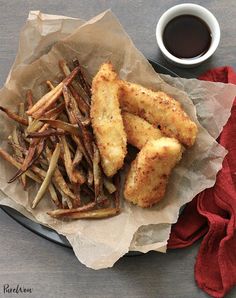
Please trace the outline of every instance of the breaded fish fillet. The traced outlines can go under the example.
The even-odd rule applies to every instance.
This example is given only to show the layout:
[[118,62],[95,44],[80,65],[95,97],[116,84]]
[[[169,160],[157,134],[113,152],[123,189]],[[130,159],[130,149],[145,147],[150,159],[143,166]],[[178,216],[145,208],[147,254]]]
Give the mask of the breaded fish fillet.
[[117,75],[114,71],[111,63],[105,63],[100,68],[93,80],[92,85],[91,117],[91,119],[93,130],[100,153],[101,157],[101,162],[104,172],[108,176],[112,176],[122,167],[126,153],[126,146],[127,140],[119,105],[118,94],[119,86],[117,82]]
[[131,83],[124,81],[120,81],[120,88],[119,97],[121,108],[124,110],[137,115],[143,118],[152,124],[159,127],[166,136],[171,137],[178,139],[181,143],[188,146],[192,146],[194,144],[198,130],[196,125],[188,116],[181,107],[180,103],[169,96],[163,92],[154,92],[137,84]]
[[125,199],[141,207],[149,207],[161,200],[165,193],[166,187],[170,173],[173,168],[182,157],[182,146],[176,139],[163,137],[157,140],[153,140],[148,141],[138,154],[136,158],[132,163],[125,182],[124,195]]
[[159,129],[154,127],[154,126],[142,118],[133,114],[127,112],[123,112],[122,114],[125,131],[127,135],[127,142],[132,145],[140,149],[145,145],[148,140],[153,139],[158,139],[162,137],[163,137],[163,135]]

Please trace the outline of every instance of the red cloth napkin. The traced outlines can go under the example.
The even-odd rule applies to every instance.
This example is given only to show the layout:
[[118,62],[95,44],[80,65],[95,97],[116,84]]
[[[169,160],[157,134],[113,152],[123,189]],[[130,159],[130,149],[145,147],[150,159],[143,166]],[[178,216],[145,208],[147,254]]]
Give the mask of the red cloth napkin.
[[[196,196],[186,207],[182,213],[178,221],[172,228],[170,239],[168,243],[168,248],[182,248],[190,245],[204,235],[197,257],[195,268],[195,278],[197,283],[200,288],[213,297],[219,298],[224,297],[229,290],[236,284],[236,97],[235,99],[232,108],[230,117],[217,141],[229,151],[223,162],[223,167],[219,172],[214,187],[207,189]],[[220,67],[209,71],[201,76],[199,79],[217,82],[231,83],[236,84],[236,74],[231,67]]]

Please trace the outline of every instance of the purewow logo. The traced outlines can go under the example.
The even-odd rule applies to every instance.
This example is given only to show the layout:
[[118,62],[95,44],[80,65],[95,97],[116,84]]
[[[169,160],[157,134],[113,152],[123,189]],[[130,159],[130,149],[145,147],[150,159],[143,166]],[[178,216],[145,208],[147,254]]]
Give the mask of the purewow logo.
[[13,285],[8,284],[4,284],[3,287],[3,293],[6,294],[30,294],[34,291],[32,290],[34,289],[26,287],[23,285],[18,284],[13,286]]

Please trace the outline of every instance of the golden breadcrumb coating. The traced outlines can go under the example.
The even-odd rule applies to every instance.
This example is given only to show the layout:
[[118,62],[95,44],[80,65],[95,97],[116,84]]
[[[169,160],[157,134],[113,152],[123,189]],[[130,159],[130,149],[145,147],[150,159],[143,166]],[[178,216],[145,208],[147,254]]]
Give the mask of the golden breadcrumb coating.
[[163,92],[155,92],[141,86],[137,84],[131,83],[124,81],[119,81],[120,87],[119,95],[120,105],[122,109],[129,112],[137,115],[143,118],[153,125],[158,126],[164,135],[178,139],[181,143],[189,147],[193,145],[195,141],[198,129],[196,124],[191,120],[181,107],[180,103],[169,96]]
[[146,143],[132,163],[125,182],[124,195],[125,199],[141,207],[150,207],[159,201],[163,198],[171,171],[181,158],[182,156],[182,146],[176,139],[163,137],[157,140],[152,139]]
[[93,130],[100,153],[101,157],[101,162],[104,172],[108,176],[113,176],[123,165],[126,152],[126,142],[127,144],[126,134],[124,130],[123,122],[119,105],[118,94],[119,85],[118,84],[117,75],[114,71],[111,63],[104,63],[100,68],[93,80],[92,85],[91,117],[91,119]]
[[145,145],[148,140],[153,139],[158,139],[162,137],[163,137],[163,135],[159,129],[154,127],[154,126],[142,118],[133,114],[127,112],[123,112],[122,114],[125,131],[127,135],[127,142],[132,145],[140,149]]

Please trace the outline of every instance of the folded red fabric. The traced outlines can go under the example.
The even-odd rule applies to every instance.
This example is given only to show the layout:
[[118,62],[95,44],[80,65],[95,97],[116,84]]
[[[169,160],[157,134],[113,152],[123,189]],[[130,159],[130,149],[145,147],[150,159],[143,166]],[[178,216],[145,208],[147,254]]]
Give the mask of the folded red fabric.
[[[197,283],[200,288],[213,297],[219,298],[224,297],[229,290],[236,284],[236,97],[231,110],[231,115],[217,141],[229,151],[223,162],[223,167],[219,172],[214,187],[207,189],[196,196],[186,207],[182,213],[177,223],[173,225],[170,238],[168,244],[168,248],[180,248],[189,246],[204,235],[197,257],[195,268],[195,278]],[[217,82],[230,83],[236,84],[236,74],[232,68],[227,66],[213,69],[199,77],[199,79]]]

